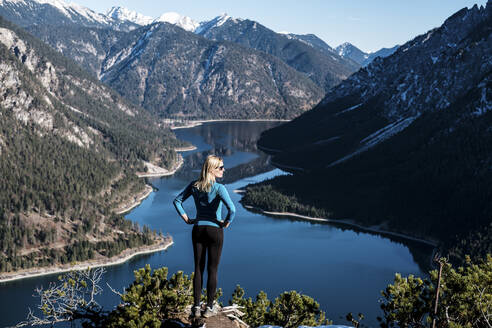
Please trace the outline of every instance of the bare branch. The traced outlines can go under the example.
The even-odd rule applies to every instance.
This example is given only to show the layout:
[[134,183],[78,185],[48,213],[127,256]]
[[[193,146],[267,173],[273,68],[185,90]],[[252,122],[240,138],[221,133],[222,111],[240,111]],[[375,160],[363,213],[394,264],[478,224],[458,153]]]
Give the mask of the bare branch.
[[111,285],[108,284],[110,283],[106,283],[106,284],[111,291],[115,294],[121,297],[123,296],[123,294],[114,289]]
[[52,325],[56,323],[76,320],[94,316],[103,311],[94,298],[101,293],[103,289],[99,285],[105,270],[102,266],[95,269],[90,269],[79,271],[72,271],[58,277],[59,283],[51,283],[47,289],[39,288],[35,288],[35,297],[40,297],[40,303],[37,307],[41,312],[43,316],[38,316],[30,309],[25,321],[18,323],[15,327],[46,325]]

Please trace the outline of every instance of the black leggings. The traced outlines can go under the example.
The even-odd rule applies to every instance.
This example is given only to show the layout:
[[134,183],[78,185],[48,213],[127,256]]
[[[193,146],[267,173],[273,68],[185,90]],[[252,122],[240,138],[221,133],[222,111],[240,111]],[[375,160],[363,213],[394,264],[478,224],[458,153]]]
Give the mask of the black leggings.
[[207,305],[212,307],[216,294],[218,265],[219,265],[223,242],[223,229],[217,227],[202,225],[203,226],[195,225],[192,231],[192,237],[194,256],[195,273],[193,282],[194,296],[194,305],[196,306],[200,304],[201,292],[203,281],[203,275],[205,267],[206,254],[208,251],[208,259],[207,270],[208,274],[207,289]]

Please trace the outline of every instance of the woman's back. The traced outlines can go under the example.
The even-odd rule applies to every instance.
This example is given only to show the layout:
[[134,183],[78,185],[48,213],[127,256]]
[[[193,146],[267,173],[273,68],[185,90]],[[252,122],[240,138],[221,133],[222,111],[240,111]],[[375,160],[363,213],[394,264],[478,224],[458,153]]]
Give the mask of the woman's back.
[[224,185],[216,182],[211,186],[211,190],[208,192],[200,191],[195,185],[196,181],[193,181],[186,187],[184,191],[177,196],[174,201],[174,205],[179,214],[183,214],[184,210],[182,206],[182,202],[185,201],[188,197],[193,196],[197,212],[195,225],[209,225],[219,227],[221,227],[223,223],[222,216],[222,203],[224,203],[228,210],[228,213],[224,221],[228,221],[230,222],[234,219],[235,213],[235,207]]
[[[207,290],[207,307],[203,315],[207,317],[215,314],[217,309],[214,303],[216,292],[218,267],[222,250],[223,240],[223,228],[227,228],[235,217],[235,208],[224,185],[217,183],[215,178],[222,178],[224,171],[223,161],[220,157],[209,155],[203,165],[199,179],[190,183],[175,199],[173,203],[181,218],[188,224],[194,224],[192,236],[195,270],[195,275],[193,279],[193,289],[194,305],[191,311],[195,317],[200,317],[202,310],[200,303],[204,269],[206,259],[208,263],[207,268],[208,273]],[[190,219],[182,207],[182,203],[192,195],[194,199],[197,213],[196,219]],[[228,209],[226,218],[222,221],[222,202]]]

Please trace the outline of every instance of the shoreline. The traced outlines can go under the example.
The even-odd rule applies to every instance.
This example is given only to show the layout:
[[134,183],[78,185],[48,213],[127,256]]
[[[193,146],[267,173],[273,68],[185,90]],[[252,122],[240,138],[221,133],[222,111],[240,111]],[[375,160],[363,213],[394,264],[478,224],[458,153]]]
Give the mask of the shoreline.
[[317,218],[290,212],[277,212],[267,211],[260,208],[249,205],[243,205],[247,209],[259,210],[261,213],[270,215],[279,216],[289,216],[299,218],[307,221],[328,223],[339,224],[345,225],[357,228],[363,231],[371,232],[383,235],[388,235],[405,239],[425,244],[433,247],[437,247],[439,245],[435,242],[431,241],[396,232],[392,232],[387,230],[383,230],[378,228],[365,227],[350,220],[340,220],[321,218]]
[[169,170],[162,168],[162,171],[158,172],[150,173],[138,173],[137,171],[136,175],[140,178],[151,177],[156,177],[169,176],[174,174],[181,168],[184,163],[184,160],[181,155],[178,156],[180,156],[176,167],[170,170]]
[[[67,272],[75,270],[84,270],[90,267],[92,268],[110,266],[121,264],[136,256],[146,254],[152,253],[165,250],[173,244],[172,237],[156,245],[142,247],[135,249],[129,248],[124,250],[118,255],[112,258],[108,259],[91,260],[82,262],[78,264],[74,265],[67,264],[48,267],[41,267],[29,269],[25,271],[17,271],[10,274],[0,274],[0,284],[18,280],[54,274]],[[130,211],[136,207],[153,192],[154,188],[150,185],[146,185],[144,194],[136,199],[134,202],[128,205],[122,210],[115,212],[117,214],[123,214]],[[170,171],[156,175],[157,176],[172,175],[184,164],[184,160],[181,156],[177,166],[177,167]],[[141,177],[148,177],[146,176],[138,176]]]
[[132,203],[123,209],[116,212],[115,213],[115,214],[120,215],[126,213],[130,211],[136,207],[141,204],[141,202],[149,196],[153,191],[153,190],[152,186],[148,185],[146,185],[145,188],[147,190],[144,195],[141,196]]
[[24,279],[72,271],[77,271],[100,267],[112,266],[124,263],[136,256],[146,254],[154,253],[160,251],[165,250],[174,243],[171,237],[156,245],[147,246],[136,249],[128,249],[123,251],[120,254],[108,259],[92,260],[86,261],[73,265],[68,264],[49,267],[44,267],[22,272],[17,271],[17,272],[10,274],[0,275],[0,283],[4,283]]
[[177,152],[183,152],[192,151],[197,149],[197,147],[192,145],[193,146],[185,147],[180,147],[173,149]]
[[292,120],[284,119],[212,119],[210,120],[192,120],[185,124],[181,126],[176,126],[172,125],[173,120],[170,120],[169,123],[171,125],[170,129],[172,130],[188,128],[199,126],[205,123],[218,122],[288,122]]

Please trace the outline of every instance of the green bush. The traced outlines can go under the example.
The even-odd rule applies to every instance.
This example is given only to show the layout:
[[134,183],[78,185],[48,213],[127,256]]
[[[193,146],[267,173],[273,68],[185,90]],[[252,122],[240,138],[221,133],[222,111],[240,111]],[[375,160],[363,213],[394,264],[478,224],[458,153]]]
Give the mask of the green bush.
[[168,270],[165,266],[152,272],[149,264],[135,272],[135,281],[126,289],[125,293],[121,296],[122,302],[114,311],[109,314],[105,327],[153,327],[157,328],[161,326],[161,321],[183,312],[187,306],[192,304],[193,300],[192,293],[192,276],[184,275],[182,271],[179,271],[168,279]]
[[331,321],[325,319],[325,313],[319,309],[319,303],[309,296],[300,294],[295,291],[284,292],[272,302],[267,298],[267,294],[261,290],[254,301],[250,298],[244,300],[244,290],[237,284],[229,304],[236,304],[243,307],[242,311],[246,314],[241,319],[254,328],[263,325],[277,325],[286,328],[295,328],[301,325],[309,325],[314,326],[326,324],[331,324]]
[[438,275],[437,271],[431,271],[429,279],[422,279],[411,276],[404,278],[397,274],[394,283],[389,285],[382,293],[383,297],[381,307],[384,314],[383,318],[379,318],[382,327],[426,327],[431,325],[432,320],[436,319],[436,327],[490,327],[492,320],[492,256],[488,255],[480,264],[473,264],[469,259],[464,267],[454,269],[450,263],[444,263],[441,280],[437,316],[433,313]]

